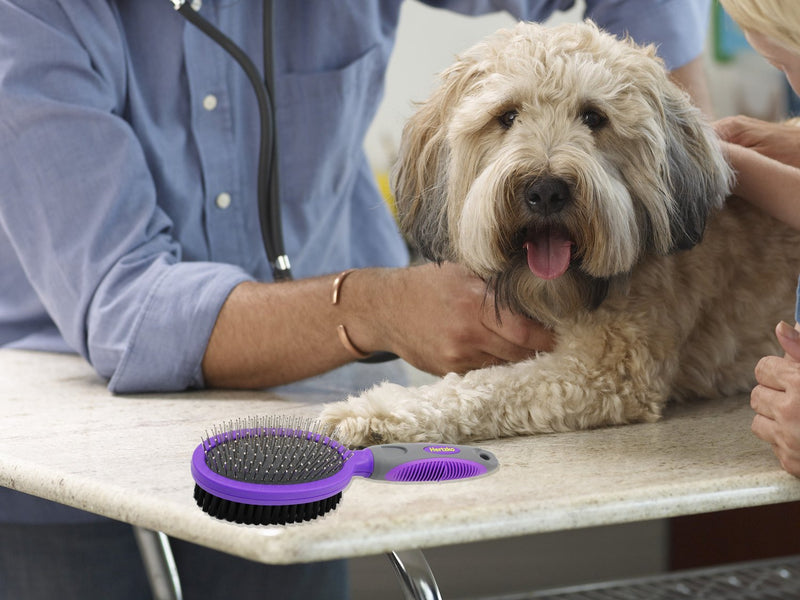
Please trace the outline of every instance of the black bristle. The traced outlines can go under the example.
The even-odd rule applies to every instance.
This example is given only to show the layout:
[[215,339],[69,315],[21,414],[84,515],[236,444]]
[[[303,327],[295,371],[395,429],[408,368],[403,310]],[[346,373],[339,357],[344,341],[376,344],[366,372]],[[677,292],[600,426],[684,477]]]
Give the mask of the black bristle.
[[209,514],[219,519],[241,524],[258,525],[280,525],[308,521],[325,514],[337,506],[342,496],[341,492],[323,500],[302,504],[273,506],[245,504],[221,499],[209,493],[195,484],[194,497],[199,507]]

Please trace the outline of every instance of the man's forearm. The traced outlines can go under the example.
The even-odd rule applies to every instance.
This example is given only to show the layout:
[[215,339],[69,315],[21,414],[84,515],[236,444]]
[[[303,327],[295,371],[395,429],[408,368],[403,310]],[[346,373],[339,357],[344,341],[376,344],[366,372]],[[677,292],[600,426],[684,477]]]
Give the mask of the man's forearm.
[[[223,306],[209,340],[203,361],[203,371],[206,385],[213,387],[257,388],[283,384],[319,374],[351,361],[355,358],[338,339],[337,326],[344,323],[354,345],[361,344],[366,352],[374,350],[359,316],[366,314],[365,298],[355,290],[356,278],[344,281],[340,289],[341,300],[335,307],[332,302],[332,285],[335,278],[331,276],[281,283],[244,282],[234,289]],[[377,270],[359,271],[359,278],[375,276]]]
[[[274,284],[246,282],[234,288],[221,310],[209,340],[202,365],[206,385],[216,387],[267,387],[286,383],[322,373],[357,358],[357,354],[385,351],[393,352],[417,368],[433,373],[463,372],[480,367],[525,359],[553,346],[553,335],[546,327],[503,307],[495,307],[485,283],[461,266],[445,263],[402,268],[361,268],[347,276],[339,288],[338,303],[333,303],[335,274],[311,279]],[[343,324],[347,335],[343,340],[337,330]]]

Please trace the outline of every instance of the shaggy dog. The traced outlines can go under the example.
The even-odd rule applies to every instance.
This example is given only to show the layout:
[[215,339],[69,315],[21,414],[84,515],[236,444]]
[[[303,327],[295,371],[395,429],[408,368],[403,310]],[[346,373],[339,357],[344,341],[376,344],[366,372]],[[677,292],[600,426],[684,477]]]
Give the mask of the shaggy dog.
[[654,49],[619,40],[588,23],[550,28],[528,23],[500,32],[469,50],[442,75],[442,84],[407,123],[394,179],[403,229],[429,260],[460,262],[483,279],[500,304],[551,326],[556,336],[555,350],[524,362],[449,375],[427,387],[409,388],[387,383],[325,408],[321,418],[339,427],[342,440],[355,445],[397,441],[456,442],[658,420],[666,401],[745,393],[754,385],[753,368],[760,356],[777,352],[772,329],[780,319],[792,320],[800,235],[736,198],[726,198],[732,177],[715,134],[684,93],[671,83]]

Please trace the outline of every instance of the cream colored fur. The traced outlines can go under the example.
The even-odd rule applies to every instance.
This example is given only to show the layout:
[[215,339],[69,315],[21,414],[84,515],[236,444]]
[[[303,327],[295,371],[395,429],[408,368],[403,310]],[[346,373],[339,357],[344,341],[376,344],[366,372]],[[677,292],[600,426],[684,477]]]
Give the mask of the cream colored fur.
[[[394,184],[403,228],[430,260],[461,262],[484,279],[498,302],[553,327],[557,341],[555,349],[525,362],[449,375],[427,387],[408,388],[386,383],[324,409],[322,419],[339,427],[343,441],[357,445],[396,441],[466,441],[657,420],[669,399],[691,399],[747,392],[753,385],[753,367],[760,356],[778,352],[772,331],[780,319],[791,320],[799,261],[800,235],[728,194],[731,175],[712,130],[686,96],[670,82],[653,48],[618,40],[586,23],[549,28],[527,23],[500,32],[466,52],[442,77],[442,84],[406,126]],[[522,243],[545,226],[567,230],[574,244],[568,271],[555,279],[543,280],[529,269]],[[533,185],[547,178],[566,183],[570,197],[564,208],[546,216],[526,202]]]

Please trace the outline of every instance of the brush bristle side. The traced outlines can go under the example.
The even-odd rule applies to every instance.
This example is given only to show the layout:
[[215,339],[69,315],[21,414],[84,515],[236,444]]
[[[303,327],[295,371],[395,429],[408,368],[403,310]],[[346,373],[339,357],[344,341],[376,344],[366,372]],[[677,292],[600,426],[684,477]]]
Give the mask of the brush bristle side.
[[342,496],[341,492],[323,500],[301,504],[269,506],[247,504],[221,499],[195,485],[194,497],[199,507],[210,515],[222,520],[241,524],[256,525],[281,525],[309,521],[325,514],[337,506]]

